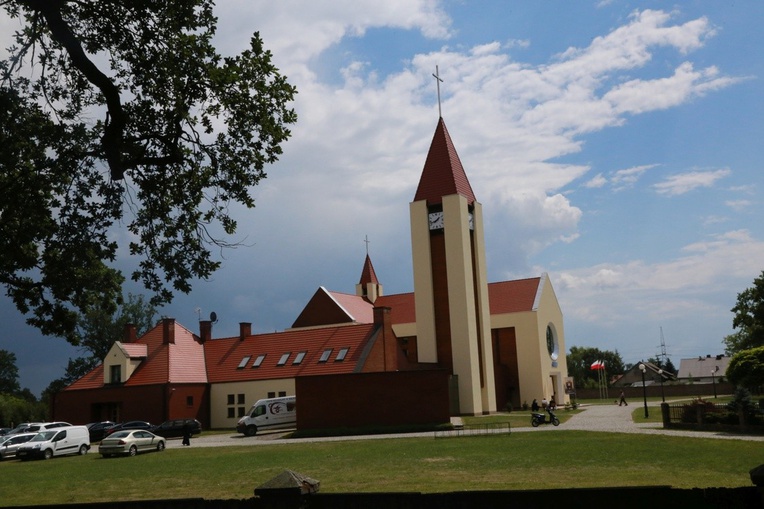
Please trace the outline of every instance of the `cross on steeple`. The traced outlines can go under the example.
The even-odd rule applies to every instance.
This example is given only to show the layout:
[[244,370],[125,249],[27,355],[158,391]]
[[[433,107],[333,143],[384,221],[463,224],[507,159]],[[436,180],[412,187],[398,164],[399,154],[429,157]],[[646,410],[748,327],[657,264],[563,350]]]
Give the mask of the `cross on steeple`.
[[369,242],[368,237],[366,234],[364,241],[366,245],[366,251],[367,257],[369,254],[369,246],[370,240]]
[[432,74],[432,76],[436,79],[437,89],[438,106],[439,110],[439,118],[442,118],[441,106],[440,87],[440,83],[443,82],[439,75],[438,65],[436,65],[436,73]]

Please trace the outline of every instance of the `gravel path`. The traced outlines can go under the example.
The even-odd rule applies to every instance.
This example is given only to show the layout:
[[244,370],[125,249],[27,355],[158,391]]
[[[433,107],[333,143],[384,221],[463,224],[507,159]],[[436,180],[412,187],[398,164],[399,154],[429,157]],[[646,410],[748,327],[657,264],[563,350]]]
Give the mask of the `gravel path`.
[[[734,440],[742,440],[764,442],[764,436],[741,435],[721,432],[706,432],[675,430],[664,430],[659,423],[636,423],[632,421],[631,415],[634,405],[620,407],[615,405],[582,405],[583,411],[573,416],[566,422],[557,427],[550,425],[543,425],[537,428],[527,427],[513,427],[511,432],[550,432],[568,430],[574,430],[625,433],[634,433]],[[205,434],[191,439],[192,447],[250,446],[257,445],[291,444],[301,442],[364,440],[394,438],[433,437],[433,432],[399,434],[312,438],[281,440],[288,432],[263,433],[253,437],[246,437],[232,430],[230,434],[226,433]],[[167,448],[182,448],[180,439],[167,441]],[[660,412],[659,406],[648,406],[649,412]]]

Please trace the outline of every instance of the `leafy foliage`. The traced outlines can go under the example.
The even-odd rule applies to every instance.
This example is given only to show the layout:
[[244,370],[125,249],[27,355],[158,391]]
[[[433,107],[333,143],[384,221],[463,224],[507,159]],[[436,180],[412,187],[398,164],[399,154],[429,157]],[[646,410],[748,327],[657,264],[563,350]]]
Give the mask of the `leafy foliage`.
[[730,382],[737,386],[752,390],[757,389],[764,386],[764,346],[741,351],[732,356],[727,367],[726,374]]
[[741,351],[757,347],[764,346],[764,270],[761,275],[753,281],[753,286],[738,294],[736,304],[731,310],[735,315],[733,321],[733,327],[738,331],[724,338],[727,354],[732,355]]
[[[232,203],[255,206],[249,189],[266,176],[265,166],[276,161],[297,117],[289,106],[296,91],[277,70],[257,33],[252,36],[249,49],[236,56],[221,57],[211,43],[216,27],[212,0],[98,1],[0,0],[5,13],[23,22],[8,59],[0,62],[0,250],[0,281],[19,310],[45,334],[61,336],[78,345],[77,315],[98,309],[109,316],[117,310],[124,276],[112,266],[121,248],[139,259],[131,277],[149,289],[155,307],[170,301],[175,291],[190,292],[192,279],[209,277],[219,266],[210,250],[230,245],[225,239],[236,232],[237,224],[228,211]],[[123,224],[132,240],[126,241],[113,230]]]
[[16,364],[16,357],[14,353],[6,350],[0,350],[0,394],[16,394],[20,388],[18,381],[19,376]]
[[570,352],[566,357],[569,376],[574,377],[576,386],[581,388],[590,387],[596,387],[598,376],[597,372],[590,369],[591,365],[596,361],[604,361],[606,374],[610,375],[624,373],[625,367],[620,355],[617,351],[613,352],[596,348],[586,347],[578,347],[574,346],[570,348]]

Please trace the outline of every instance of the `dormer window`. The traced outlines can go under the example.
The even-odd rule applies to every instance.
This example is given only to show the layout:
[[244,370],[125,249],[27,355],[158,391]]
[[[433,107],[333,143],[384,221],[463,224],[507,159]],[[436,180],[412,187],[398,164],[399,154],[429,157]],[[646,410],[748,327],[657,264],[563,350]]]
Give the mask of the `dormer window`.
[[291,354],[291,352],[287,352],[282,355],[277,364],[277,366],[282,366],[286,364]]
[[348,353],[349,349],[348,347],[345,347],[340,349],[336,357],[335,361],[343,361]]
[[237,369],[243,369],[249,362],[251,358],[251,356],[244,356],[241,361],[237,367]]
[[293,362],[293,365],[299,365],[303,361],[305,356],[307,352],[305,351],[303,351],[298,353]]
[[256,368],[260,367],[266,356],[265,354],[261,354],[256,358],[252,365],[252,368]]
[[324,350],[318,362],[323,363],[327,362],[331,354],[332,350],[331,348]]

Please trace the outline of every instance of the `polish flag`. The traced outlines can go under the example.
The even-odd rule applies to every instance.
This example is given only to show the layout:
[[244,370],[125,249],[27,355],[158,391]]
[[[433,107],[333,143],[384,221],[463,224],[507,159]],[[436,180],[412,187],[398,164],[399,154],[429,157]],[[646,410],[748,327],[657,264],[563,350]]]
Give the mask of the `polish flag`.
[[598,360],[597,359],[590,367],[591,370],[604,370],[605,366],[605,365],[604,361]]

